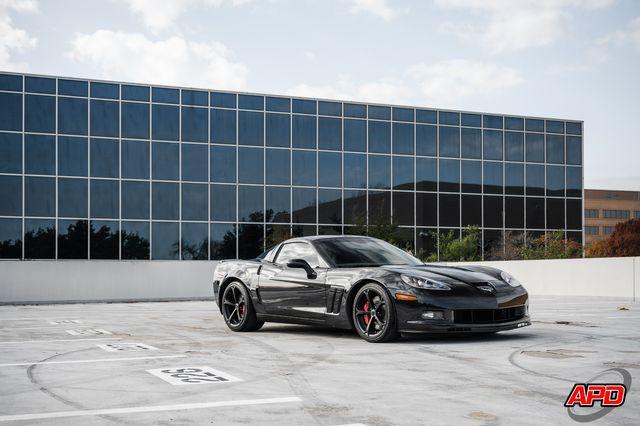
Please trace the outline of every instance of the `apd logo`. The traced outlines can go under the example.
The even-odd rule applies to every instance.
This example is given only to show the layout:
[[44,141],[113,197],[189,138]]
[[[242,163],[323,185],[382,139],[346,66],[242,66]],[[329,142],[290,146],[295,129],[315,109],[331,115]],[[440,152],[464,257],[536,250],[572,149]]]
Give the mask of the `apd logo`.
[[[627,370],[620,368],[613,368],[601,372],[584,383],[578,383],[574,385],[564,404],[567,408],[569,417],[578,422],[590,422],[598,419],[611,412],[614,408],[622,406],[624,404],[627,392],[630,388],[632,379],[630,374]],[[616,375],[618,375],[623,383],[597,383],[596,380],[602,377]],[[595,407],[595,410],[588,410]]]

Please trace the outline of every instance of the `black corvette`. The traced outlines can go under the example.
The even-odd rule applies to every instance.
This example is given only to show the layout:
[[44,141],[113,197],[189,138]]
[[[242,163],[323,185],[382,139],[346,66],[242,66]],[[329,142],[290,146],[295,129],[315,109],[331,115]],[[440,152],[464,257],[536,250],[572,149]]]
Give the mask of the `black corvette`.
[[478,266],[447,266],[423,263],[397,247],[375,238],[356,236],[319,236],[289,239],[252,260],[221,261],[215,270],[213,287],[217,303],[228,327],[234,331],[257,331],[266,321],[329,326],[356,330],[361,337],[370,342],[382,342],[394,340],[400,333],[495,332],[529,326],[528,293],[517,280],[505,272],[493,268]]

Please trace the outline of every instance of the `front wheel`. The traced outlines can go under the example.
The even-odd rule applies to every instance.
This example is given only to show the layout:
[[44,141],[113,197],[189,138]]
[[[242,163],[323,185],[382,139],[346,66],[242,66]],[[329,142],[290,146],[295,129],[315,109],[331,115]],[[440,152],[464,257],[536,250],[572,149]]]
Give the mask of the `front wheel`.
[[229,284],[224,290],[222,297],[222,311],[224,319],[227,325],[231,330],[240,332],[251,331],[255,331],[261,328],[264,322],[257,318],[249,293],[245,286],[239,282],[235,281]]
[[353,305],[353,321],[357,332],[365,341],[376,343],[393,341],[399,336],[396,325],[396,315],[393,303],[386,290],[379,284],[375,283],[371,283],[363,286],[356,294]]

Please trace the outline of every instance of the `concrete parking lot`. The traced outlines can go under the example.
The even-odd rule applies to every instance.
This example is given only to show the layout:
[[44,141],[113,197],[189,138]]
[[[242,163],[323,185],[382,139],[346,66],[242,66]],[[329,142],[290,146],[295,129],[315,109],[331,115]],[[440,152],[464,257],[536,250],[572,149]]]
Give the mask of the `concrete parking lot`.
[[351,424],[381,425],[388,424],[574,424],[562,405],[574,382],[582,382],[610,367],[623,367],[635,378],[624,404],[597,422],[601,424],[637,424],[640,414],[640,303],[611,299],[533,297],[531,304],[533,326],[487,337],[412,338],[389,344],[368,344],[349,332],[290,325],[268,324],[258,333],[230,333],[213,302],[197,302],[0,306],[0,423],[31,424],[170,424],[313,424],[328,425]]

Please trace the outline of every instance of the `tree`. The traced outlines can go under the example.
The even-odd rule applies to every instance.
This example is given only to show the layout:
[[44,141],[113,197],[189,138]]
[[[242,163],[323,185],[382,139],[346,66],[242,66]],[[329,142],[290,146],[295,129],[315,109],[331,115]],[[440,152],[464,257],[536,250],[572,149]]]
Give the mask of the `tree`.
[[348,232],[352,235],[365,235],[386,241],[397,246],[397,231],[399,227],[397,222],[386,220],[380,216],[371,218],[368,225],[367,225],[365,216],[359,216],[355,222],[355,226],[349,228]]
[[481,259],[480,250],[480,232],[477,226],[468,226],[463,233],[463,237],[459,238],[457,234],[452,231],[446,233],[434,234],[434,240],[437,235],[436,252],[431,253],[427,253],[422,250],[417,251],[415,255],[421,259],[428,262],[434,262],[438,260],[438,251],[440,254],[439,261],[478,261]]
[[615,226],[614,231],[608,238],[592,244],[588,247],[587,254],[590,257],[617,257],[640,256],[640,219],[631,219],[620,223]]
[[565,240],[563,231],[554,231],[556,232],[547,233],[535,238],[527,238],[528,242],[522,245],[518,252],[520,258],[525,260],[544,259],[560,259],[577,258],[582,256],[582,247],[578,242],[571,240]]
[[501,239],[497,240],[493,245],[489,247],[487,254],[485,254],[485,260],[499,261],[506,260],[516,260],[520,259],[520,251],[524,244],[524,232],[506,231],[504,235],[504,241]]

